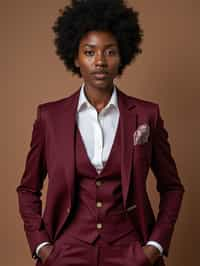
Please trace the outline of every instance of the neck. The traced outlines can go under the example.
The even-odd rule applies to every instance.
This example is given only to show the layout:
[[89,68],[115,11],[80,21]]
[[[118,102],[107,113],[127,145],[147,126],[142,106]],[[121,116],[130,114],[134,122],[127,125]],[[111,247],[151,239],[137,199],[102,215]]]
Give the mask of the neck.
[[89,102],[99,111],[105,107],[109,101],[112,95],[113,89],[113,84],[110,86],[106,88],[92,88],[89,86],[85,84],[84,89],[85,94]]

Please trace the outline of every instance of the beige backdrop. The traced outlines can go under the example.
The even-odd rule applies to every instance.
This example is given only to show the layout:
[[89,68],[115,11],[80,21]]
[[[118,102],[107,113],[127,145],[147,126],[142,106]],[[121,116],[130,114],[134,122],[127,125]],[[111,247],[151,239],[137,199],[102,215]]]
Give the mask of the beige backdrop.
[[[200,95],[199,89],[200,81],[200,55],[199,51],[200,43],[199,29],[200,19],[200,2],[196,0],[153,1],[145,0],[128,1],[141,12],[140,18],[145,35],[142,47],[144,51],[137,59],[135,63],[127,68],[122,78],[115,83],[127,94],[158,102],[169,133],[169,138],[180,175],[186,190],[183,203],[171,245],[169,256],[166,260],[168,266],[185,266],[198,264],[200,213],[198,203],[200,163],[199,145],[200,141],[199,105]],[[37,104],[58,99],[66,96],[78,89],[82,80],[74,77],[66,71],[63,64],[54,53],[53,34],[51,27],[58,13],[58,9],[64,6],[68,2],[63,0],[44,0],[40,1],[20,0],[0,1],[1,53],[1,147],[1,188],[0,193],[1,199],[0,240],[1,265],[6,266],[20,265],[21,266],[34,265],[23,229],[23,224],[19,216],[16,189],[22,175],[26,156],[29,148],[33,122],[35,118]],[[148,183],[148,188],[155,212],[157,212],[158,202],[158,195],[155,189],[155,180],[150,172]]]

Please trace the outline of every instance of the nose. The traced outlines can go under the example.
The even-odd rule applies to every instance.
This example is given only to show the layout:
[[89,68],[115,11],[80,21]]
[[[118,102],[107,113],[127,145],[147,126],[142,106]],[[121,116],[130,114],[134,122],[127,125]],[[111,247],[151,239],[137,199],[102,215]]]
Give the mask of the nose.
[[103,67],[107,66],[107,62],[105,56],[102,52],[98,52],[100,53],[97,53],[95,60],[95,65],[98,66],[105,66]]

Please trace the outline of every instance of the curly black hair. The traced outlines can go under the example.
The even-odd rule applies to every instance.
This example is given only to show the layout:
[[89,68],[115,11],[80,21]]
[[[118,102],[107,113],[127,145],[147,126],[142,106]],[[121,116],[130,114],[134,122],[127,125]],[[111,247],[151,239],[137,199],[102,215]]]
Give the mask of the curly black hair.
[[78,55],[79,43],[82,37],[89,31],[104,31],[111,32],[116,39],[119,47],[121,63],[119,67],[118,74],[120,77],[125,67],[125,66],[131,63],[139,53],[143,53],[140,47],[143,37],[143,31],[140,26],[138,20],[138,12],[132,8],[127,6],[123,0],[71,0],[71,4],[64,7],[64,9],[59,11],[61,15],[58,16],[52,28],[56,35],[54,42],[56,47],[56,53],[64,63],[67,69],[81,77],[80,69],[75,66],[75,59]]

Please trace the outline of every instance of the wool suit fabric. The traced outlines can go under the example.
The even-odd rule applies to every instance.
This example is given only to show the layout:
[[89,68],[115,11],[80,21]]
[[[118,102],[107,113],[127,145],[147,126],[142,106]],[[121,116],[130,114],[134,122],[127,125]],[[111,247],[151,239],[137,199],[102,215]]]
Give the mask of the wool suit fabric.
[[[122,265],[149,266],[150,262],[143,252],[142,247],[149,240],[157,241],[164,249],[164,255],[168,256],[170,242],[181,205],[184,189],[179,177],[175,162],[172,156],[167,132],[164,126],[164,122],[161,117],[158,104],[128,96],[117,88],[120,117],[119,125],[109,157],[100,175],[95,170],[88,158],[76,122],[76,111],[80,89],[70,96],[60,100],[39,105],[37,111],[37,117],[34,124],[30,150],[27,157],[25,168],[20,184],[17,188],[20,212],[24,223],[24,228],[31,251],[32,257],[36,259],[35,252],[37,245],[44,241],[52,242],[54,248],[44,264],[53,266],[70,265],[87,265],[112,266]],[[155,219],[146,189],[146,179],[150,167],[157,179],[157,189],[161,198],[157,219]],[[150,128],[150,135],[147,143],[134,145],[133,134],[141,124],[148,124]],[[42,215],[41,192],[44,180],[48,173],[48,189],[45,209]],[[98,210],[95,205],[97,195],[105,204]],[[164,260],[161,256],[155,265],[159,266],[165,265]],[[94,184],[97,180],[101,180],[102,184],[99,188]],[[96,226],[98,221],[104,226],[100,230]],[[41,260],[37,260],[35,265],[42,266]],[[126,211],[135,204],[135,209]]]

